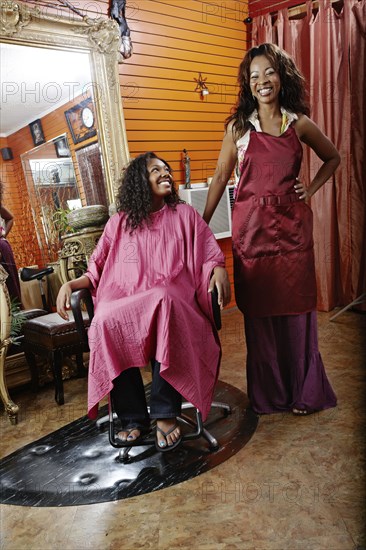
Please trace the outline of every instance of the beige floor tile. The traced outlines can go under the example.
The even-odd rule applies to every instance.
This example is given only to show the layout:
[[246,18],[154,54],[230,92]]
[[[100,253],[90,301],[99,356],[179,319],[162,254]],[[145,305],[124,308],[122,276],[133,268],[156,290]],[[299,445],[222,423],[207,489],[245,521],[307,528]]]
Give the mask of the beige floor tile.
[[[287,414],[261,416],[256,433],[246,446],[223,464],[193,479],[167,489],[125,500],[87,506],[56,508],[1,507],[2,550],[83,550],[134,550],[139,549],[176,550],[352,550],[365,544],[364,531],[365,520],[364,457],[365,444],[364,379],[366,317],[348,311],[333,323],[329,321],[330,313],[319,314],[319,338],[321,352],[328,375],[337,393],[339,404],[337,408],[303,418]],[[53,385],[42,388],[36,396],[24,390],[11,396],[21,406],[19,426],[11,426],[4,414],[0,419],[1,452],[4,456],[86,414],[86,379],[73,379],[65,382],[65,405],[59,408],[54,401]],[[245,368],[245,345],[242,317],[236,310],[223,313],[223,357],[220,379],[242,390],[246,391]]]
[[21,550],[27,548],[43,550],[49,550],[52,548],[63,548],[65,538],[65,534],[70,528],[77,509],[72,507],[54,508],[33,508],[17,506],[8,506],[2,505],[0,510],[1,518],[1,531],[2,539],[1,548],[5,550]]

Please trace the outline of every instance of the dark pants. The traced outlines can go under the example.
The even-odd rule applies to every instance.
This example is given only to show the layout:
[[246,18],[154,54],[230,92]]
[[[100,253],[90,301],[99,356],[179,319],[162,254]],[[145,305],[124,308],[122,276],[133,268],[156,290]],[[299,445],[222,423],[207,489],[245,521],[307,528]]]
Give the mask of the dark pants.
[[181,395],[167,382],[160,375],[160,363],[154,360],[151,362],[152,372],[152,379],[150,397],[150,416],[148,413],[144,387],[139,367],[132,367],[122,372],[114,381],[114,385],[111,394],[114,409],[120,420],[123,428],[138,427],[148,427],[150,424],[150,419],[174,418],[180,415],[182,399]]
[[7,272],[9,276],[7,278],[5,282],[9,292],[10,298],[16,300],[21,305],[21,291],[19,278],[17,269],[12,249],[8,241],[4,238],[0,238],[0,263]]

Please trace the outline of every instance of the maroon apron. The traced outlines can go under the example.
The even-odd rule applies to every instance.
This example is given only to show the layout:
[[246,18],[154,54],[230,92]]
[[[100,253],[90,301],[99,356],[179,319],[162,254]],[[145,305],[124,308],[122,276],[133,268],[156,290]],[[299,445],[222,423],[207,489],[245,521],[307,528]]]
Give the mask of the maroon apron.
[[305,313],[316,309],[316,284],[314,262],[312,228],[312,210],[293,190],[300,169],[302,158],[302,147],[294,129],[291,127],[279,137],[260,132],[251,131],[249,144],[245,155],[235,203],[233,210],[233,247],[235,292],[237,305],[242,312],[249,316],[257,317]]

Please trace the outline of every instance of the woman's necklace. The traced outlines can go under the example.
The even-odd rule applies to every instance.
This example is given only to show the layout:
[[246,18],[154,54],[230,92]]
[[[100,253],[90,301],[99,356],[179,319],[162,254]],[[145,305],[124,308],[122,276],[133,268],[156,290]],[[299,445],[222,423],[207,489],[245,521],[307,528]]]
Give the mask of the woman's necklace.
[[283,134],[286,129],[287,124],[288,122],[288,118],[286,112],[282,113],[281,126],[280,131],[280,135]]

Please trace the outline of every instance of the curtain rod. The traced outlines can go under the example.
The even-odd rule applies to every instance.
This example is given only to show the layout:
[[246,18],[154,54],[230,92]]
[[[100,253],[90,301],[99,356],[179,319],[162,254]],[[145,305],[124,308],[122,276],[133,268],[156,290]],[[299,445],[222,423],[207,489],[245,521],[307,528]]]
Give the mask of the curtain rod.
[[[299,4],[299,5],[288,8],[288,15],[291,16],[295,16],[303,13],[306,12],[307,8],[305,3],[304,3]],[[318,9],[319,7],[319,0],[312,0],[312,9]],[[331,4],[339,3],[343,4],[343,0],[331,0]]]
[[[298,5],[287,8],[289,17],[295,17],[301,14],[306,13],[307,9],[306,4],[303,2],[299,3]],[[276,6],[278,7],[272,6],[272,11],[267,12],[273,17],[275,17],[278,15],[278,11],[284,8],[280,6],[283,2],[283,0],[278,0],[281,2]],[[251,24],[253,21],[253,17],[256,17],[256,14],[250,15],[243,21],[246,24]],[[319,2],[322,0],[312,0],[312,9],[319,9]],[[332,4],[337,4],[344,5],[344,0],[330,0]],[[260,15],[263,15],[262,11]]]

